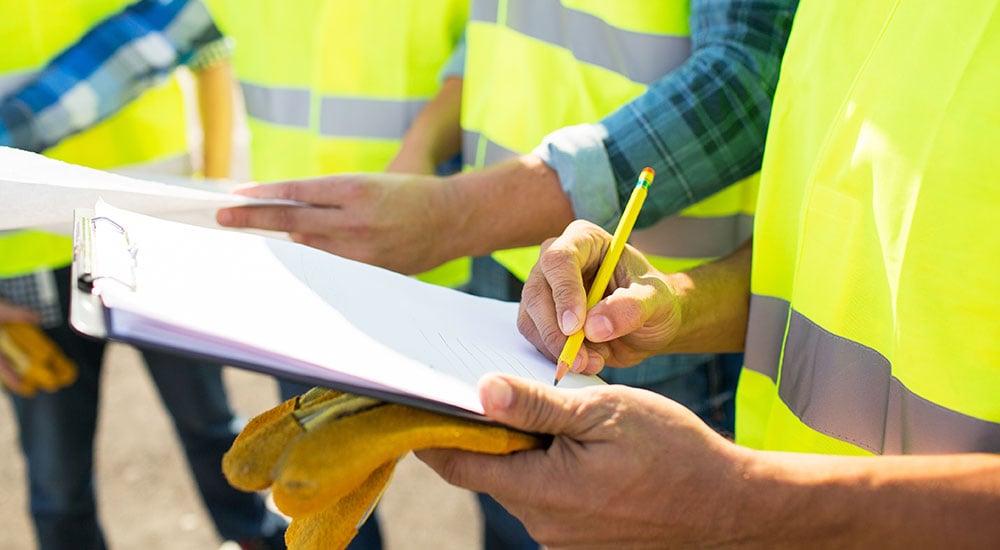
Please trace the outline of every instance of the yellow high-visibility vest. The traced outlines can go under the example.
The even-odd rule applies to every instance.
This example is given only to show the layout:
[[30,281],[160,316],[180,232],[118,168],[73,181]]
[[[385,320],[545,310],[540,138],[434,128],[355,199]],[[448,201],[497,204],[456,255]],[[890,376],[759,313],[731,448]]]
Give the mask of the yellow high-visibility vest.
[[[690,55],[689,25],[690,6],[687,0],[656,2],[609,2],[597,0],[536,1],[532,0],[474,0],[467,33],[467,51],[462,116],[464,161],[467,167],[483,167],[532,150],[548,133],[565,126],[597,121],[643,93],[649,86],[685,61]],[[747,182],[734,185],[651,227],[633,233],[635,239],[656,245],[644,250],[655,255],[654,264],[665,272],[681,270],[731,252],[749,235],[752,212],[745,212]],[[537,246],[496,252],[492,256],[523,281],[538,257]]]
[[[209,0],[209,6],[223,32],[235,40],[234,66],[245,100],[251,137],[252,176],[259,181],[305,178],[334,173],[383,171],[398,151],[402,137],[418,113],[439,90],[439,73],[460,39],[468,15],[467,0],[304,0],[291,3],[278,0]],[[465,259],[449,263],[419,277],[444,286],[458,286],[468,280],[469,262]]]
[[[46,155],[64,161],[102,169],[162,162],[185,155],[187,150],[181,89],[175,79],[171,80],[149,91],[113,116],[45,151]],[[0,59],[0,95],[10,92],[26,81],[52,58],[86,33],[91,27],[130,4],[130,0],[57,0],[37,2],[18,0],[0,0],[0,43],[8,45]],[[40,269],[63,267],[71,261],[71,238],[35,231],[18,231],[0,235],[0,277],[18,276]]]
[[781,72],[765,152],[755,229],[749,326],[744,368],[737,397],[736,441],[760,449],[859,455],[970,452],[1000,452],[1000,235],[994,224],[1000,201],[998,144],[1000,140],[1000,64],[1000,9],[996,0],[955,5],[914,0],[875,0],[864,4],[813,0],[800,3]]

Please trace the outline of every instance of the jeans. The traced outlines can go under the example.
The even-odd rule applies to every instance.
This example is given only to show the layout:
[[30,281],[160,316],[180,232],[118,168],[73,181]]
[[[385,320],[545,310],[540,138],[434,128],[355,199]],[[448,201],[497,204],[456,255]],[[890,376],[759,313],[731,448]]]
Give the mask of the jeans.
[[[81,337],[64,323],[45,331],[78,366],[78,378],[75,383],[51,394],[40,392],[32,399],[11,395],[18,423],[20,443],[28,469],[31,513],[41,549],[105,549],[105,541],[98,521],[94,494],[93,457],[104,343]],[[229,485],[221,471],[222,456],[230,447],[242,426],[230,409],[219,366],[199,363],[161,353],[145,351],[143,356],[163,403],[169,411],[200,493],[220,536],[226,539],[242,539],[272,536],[284,529],[285,521],[267,509],[262,498],[257,494],[238,491]],[[55,272],[65,320],[67,311],[70,276],[68,268]]]

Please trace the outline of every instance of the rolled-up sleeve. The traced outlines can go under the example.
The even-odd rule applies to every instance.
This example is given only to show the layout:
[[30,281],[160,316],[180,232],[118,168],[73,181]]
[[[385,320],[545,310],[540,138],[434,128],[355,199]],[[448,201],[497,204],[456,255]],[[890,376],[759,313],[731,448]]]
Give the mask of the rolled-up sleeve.
[[760,168],[770,111],[782,57],[797,4],[796,0],[693,0],[691,27],[692,54],[681,66],[649,87],[646,92],[597,123],[561,129],[547,136],[534,152],[556,170],[578,217],[593,221],[612,230],[643,166],[653,167],[657,175],[637,224],[641,227],[673,214],[750,175]]

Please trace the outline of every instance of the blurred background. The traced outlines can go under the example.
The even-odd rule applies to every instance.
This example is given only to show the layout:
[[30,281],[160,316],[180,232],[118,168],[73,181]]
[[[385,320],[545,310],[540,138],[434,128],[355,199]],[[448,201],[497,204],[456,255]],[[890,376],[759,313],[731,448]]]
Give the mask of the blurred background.
[[[197,495],[168,416],[135,349],[113,344],[105,359],[97,438],[96,477],[100,516],[111,548],[155,550],[164,549],[216,549],[222,545]],[[462,550],[482,547],[480,511],[472,494],[445,484],[434,472],[410,455],[397,466],[396,474],[378,509],[387,550],[420,549]],[[0,399],[0,550],[27,550],[35,547],[33,530],[27,512],[24,463],[17,444],[13,412],[8,399]],[[234,410],[248,418],[277,403],[277,387],[272,378],[229,367],[225,374]]]

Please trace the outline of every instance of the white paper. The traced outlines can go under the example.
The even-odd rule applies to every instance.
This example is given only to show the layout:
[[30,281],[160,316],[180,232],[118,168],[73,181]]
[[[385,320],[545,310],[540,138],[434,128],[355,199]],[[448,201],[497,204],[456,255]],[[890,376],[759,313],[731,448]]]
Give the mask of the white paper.
[[[0,146],[0,230],[33,228],[71,235],[74,208],[90,208],[102,198],[122,207],[135,211],[208,227],[216,227],[215,214],[218,208],[243,205],[284,203],[293,204],[286,201],[264,201],[198,187],[194,184],[178,185],[133,178],[62,162],[26,151]],[[180,182],[182,178],[173,177],[171,181]]]
[[[468,295],[291,242],[164,221],[99,203],[94,212],[126,228],[128,239],[101,223],[95,224],[94,270],[101,299],[113,311],[110,332],[120,337],[310,376],[320,376],[325,380],[408,395],[482,414],[475,383],[484,373],[500,371],[552,384],[556,365],[523,339],[516,328],[517,305]],[[602,383],[598,378],[569,374],[559,385],[569,387]]]

